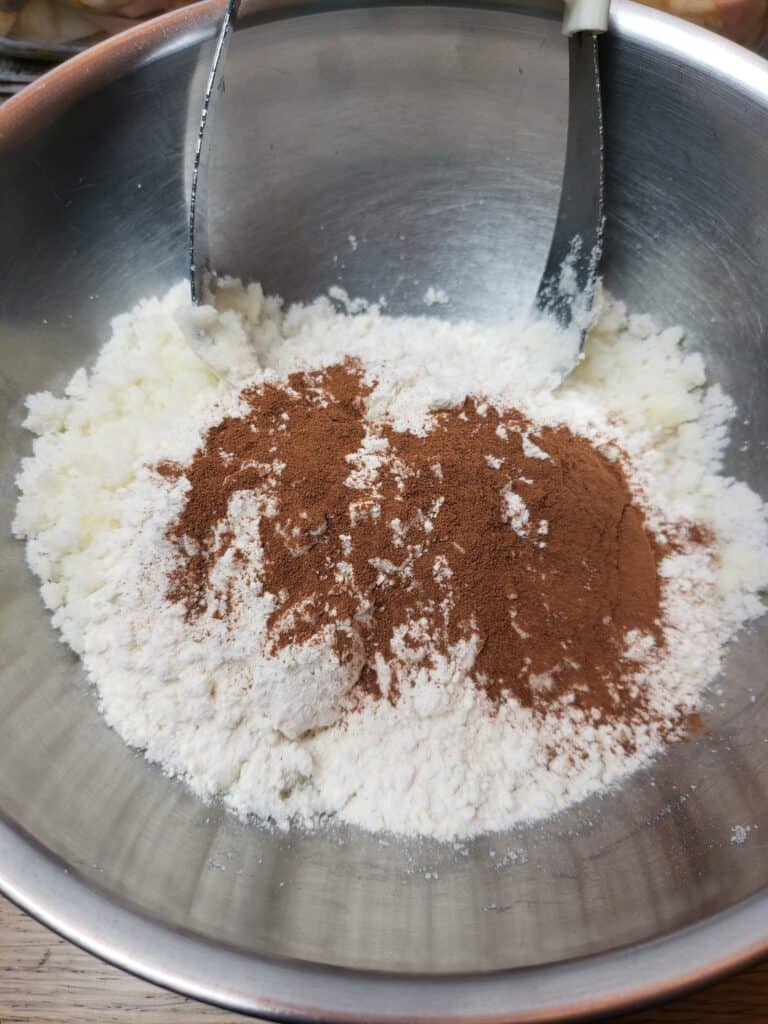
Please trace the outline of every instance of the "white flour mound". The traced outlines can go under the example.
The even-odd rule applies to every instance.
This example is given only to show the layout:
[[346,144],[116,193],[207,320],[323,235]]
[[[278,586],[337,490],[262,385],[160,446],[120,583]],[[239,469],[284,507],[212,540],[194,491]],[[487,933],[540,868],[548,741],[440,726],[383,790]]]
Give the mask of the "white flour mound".
[[[119,318],[92,371],[78,370],[61,398],[45,393],[29,396],[26,426],[36,434],[33,455],[21,464],[15,534],[27,541],[27,558],[62,637],[82,658],[107,720],[122,736],[206,798],[219,793],[237,813],[267,816],[280,825],[332,815],[364,827],[447,838],[470,835],[545,816],[610,784],[649,760],[664,745],[658,721],[698,706],[703,689],[717,674],[726,643],[743,624],[763,611],[758,591],[768,583],[768,529],[765,505],[748,487],[719,474],[733,405],[717,386],[706,387],[702,357],[682,352],[679,329],[657,332],[648,318],[628,317],[622,305],[608,302],[587,344],[585,359],[564,385],[556,388],[536,364],[536,350],[561,341],[550,325],[484,327],[429,318],[390,318],[360,302],[343,312],[327,299],[283,311],[279,301],[229,281],[217,292],[217,308],[192,309],[183,285]],[[470,393],[518,407],[535,425],[564,423],[611,455],[618,445],[629,455],[628,479],[658,537],[679,537],[679,523],[698,523],[716,538],[712,551],[690,546],[662,561],[662,603],[667,646],[659,653],[645,636],[632,637],[627,656],[637,659],[636,685],[649,695],[655,717],[635,731],[636,753],[625,753],[623,729],[564,704],[541,719],[510,698],[492,715],[486,698],[463,678],[473,651],[456,648],[426,676],[417,676],[396,704],[374,700],[340,718],[356,665],[339,666],[330,642],[293,646],[267,658],[262,643],[273,597],[245,579],[234,630],[208,612],[192,626],[164,594],[173,552],[164,534],[181,507],[187,483],[167,481],[149,468],[164,458],[188,463],[208,427],[239,406],[232,384],[333,364],[347,356],[357,356],[376,385],[367,404],[370,418],[389,418],[398,428],[424,432],[432,411],[456,405]],[[239,494],[230,502],[229,523],[258,555],[260,508],[252,496]],[[187,338],[230,379],[225,384],[189,349]],[[526,509],[509,505],[509,524],[524,529]],[[537,458],[535,438],[529,438],[527,456]]]

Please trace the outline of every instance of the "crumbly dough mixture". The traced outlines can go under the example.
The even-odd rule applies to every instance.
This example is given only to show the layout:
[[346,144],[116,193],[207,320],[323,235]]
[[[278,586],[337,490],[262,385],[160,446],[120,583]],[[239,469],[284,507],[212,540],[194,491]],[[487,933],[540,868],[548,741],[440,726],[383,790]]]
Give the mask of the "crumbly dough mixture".
[[[61,398],[47,392],[29,396],[27,426],[35,435],[33,455],[22,462],[15,526],[61,638],[80,655],[107,721],[129,742],[207,799],[219,794],[236,813],[271,819],[281,826],[333,816],[365,827],[451,839],[539,818],[619,781],[684,732],[736,631],[763,611],[758,591],[768,583],[768,529],[764,504],[748,487],[720,473],[734,406],[716,385],[707,386],[703,360],[682,348],[680,329],[657,330],[647,317],[629,317],[621,303],[607,301],[588,341],[584,361],[562,386],[549,379],[536,351],[562,343],[551,324],[483,326],[433,318],[388,318],[379,308],[325,299],[286,310],[257,286],[223,282],[211,307],[191,308],[182,285],[118,318],[93,368],[77,371]],[[392,461],[426,449],[450,416],[454,430],[493,415],[515,435],[515,477],[505,470],[504,436],[485,457],[484,477],[499,472],[498,520],[516,545],[539,545],[543,559],[565,525],[536,513],[524,485],[535,478],[537,460],[571,457],[551,439],[571,436],[620,468],[658,558],[658,622],[621,633],[622,702],[633,709],[622,717],[581,699],[578,688],[554,685],[564,668],[526,676],[527,691],[482,684],[482,623],[473,631],[472,616],[436,647],[433,603],[374,649],[343,610],[361,590],[345,564],[359,576],[371,558],[354,557],[355,536],[369,543],[354,516],[369,515],[378,501],[389,532],[412,561],[430,551],[434,587],[459,587],[471,568],[430,544],[441,513],[438,467],[429,509],[417,510],[419,548],[408,548],[408,529],[390,509],[399,498],[394,482],[414,471]],[[330,530],[319,521],[307,545],[283,514],[287,459],[254,465],[261,483],[233,488],[214,523],[217,548],[196,578],[206,535],[195,538],[188,509],[196,478],[192,468],[207,444],[220,469],[234,453],[212,443],[228,425],[246,424],[266,391],[297,403],[297,380],[327,409],[322,383],[352,364],[360,376],[361,440],[349,454],[350,530]],[[334,539],[336,559],[326,618],[307,616],[274,581],[279,535],[298,559]],[[214,595],[190,606],[179,565]],[[406,570],[383,558],[365,593]],[[524,642],[523,619],[510,615],[510,637]],[[304,576],[294,592],[312,604]],[[366,664],[370,686],[357,685]],[[590,667],[578,664],[579,687]],[[538,688],[547,700],[525,699]]]

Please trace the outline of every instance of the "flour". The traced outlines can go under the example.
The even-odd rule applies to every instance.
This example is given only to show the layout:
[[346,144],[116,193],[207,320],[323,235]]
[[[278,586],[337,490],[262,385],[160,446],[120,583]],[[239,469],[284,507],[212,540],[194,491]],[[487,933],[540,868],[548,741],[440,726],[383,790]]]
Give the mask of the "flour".
[[446,304],[450,301],[450,297],[444,289],[431,286],[426,291],[423,298],[424,304],[429,307],[436,305]]
[[506,485],[502,490],[502,519],[509,524],[514,531],[521,537],[527,536],[530,516],[528,509],[523,499],[512,489],[510,485]]
[[735,845],[742,845],[746,843],[749,834],[754,826],[738,824],[731,826],[731,833],[730,842]]
[[[768,584],[768,530],[765,506],[747,486],[720,475],[733,405],[717,386],[707,387],[702,357],[682,352],[679,330],[657,331],[646,317],[628,317],[622,305],[608,301],[588,341],[584,361],[560,388],[535,354],[540,346],[568,346],[549,324],[482,326],[421,317],[395,318],[342,294],[286,310],[259,289],[225,281],[213,307],[191,308],[182,285],[119,318],[92,371],[78,370],[60,399],[48,393],[29,396],[26,426],[35,433],[34,454],[21,465],[15,533],[27,541],[27,556],[61,637],[80,655],[107,720],[124,739],[206,798],[219,794],[235,812],[271,818],[280,825],[332,815],[367,828],[452,838],[540,818],[615,782],[659,752],[679,711],[694,711],[719,668],[726,644],[743,623],[763,612],[758,590]],[[458,406],[471,393],[500,408],[516,406],[537,428],[564,424],[622,464],[655,536],[678,545],[661,563],[664,647],[642,634],[630,638],[626,654],[636,662],[635,686],[648,697],[655,714],[623,730],[564,699],[542,716],[510,699],[492,712],[486,695],[465,683],[475,655],[470,638],[412,677],[397,701],[369,701],[342,715],[360,664],[339,661],[333,636],[271,652],[264,647],[265,625],[276,603],[259,578],[259,521],[272,513],[268,504],[240,491],[229,504],[227,524],[238,544],[251,552],[250,571],[238,575],[225,557],[217,566],[214,584],[238,583],[234,628],[211,607],[192,626],[164,594],[174,555],[166,530],[183,505],[187,481],[165,479],[152,468],[162,460],[187,464],[210,426],[243,408],[233,383],[280,380],[295,369],[328,367],[351,355],[360,361],[372,389],[366,403],[373,429],[349,463],[348,486],[368,494],[386,452],[376,422],[424,435],[439,410]],[[544,545],[549,540],[547,520],[531,521],[517,485],[504,496],[509,527]],[[417,621],[391,644],[398,658],[419,664],[418,650],[431,640]],[[712,545],[685,545],[685,528],[692,523],[712,533]],[[350,520],[381,515],[377,501],[351,501]],[[534,429],[522,438],[529,458],[547,459]],[[407,524],[393,520],[390,529],[405,542]],[[434,574],[450,585],[449,568],[438,562]],[[389,666],[378,665],[383,690]]]

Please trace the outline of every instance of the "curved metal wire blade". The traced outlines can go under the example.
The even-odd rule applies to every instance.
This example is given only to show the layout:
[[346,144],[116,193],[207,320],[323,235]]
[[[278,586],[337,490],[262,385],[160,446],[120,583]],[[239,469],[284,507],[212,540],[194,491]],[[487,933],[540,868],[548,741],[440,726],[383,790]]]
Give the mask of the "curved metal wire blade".
[[[576,327],[574,357],[578,354],[589,319],[603,243],[603,127],[596,35],[581,32],[568,40],[569,65],[566,151],[561,189],[550,247],[533,306],[555,317],[565,327]],[[236,212],[231,208],[237,197],[233,198],[211,170],[218,131],[211,130],[218,104],[225,110],[227,54],[237,23],[241,0],[230,0],[218,39],[208,79],[196,147],[192,184],[189,237],[192,298],[196,303],[204,300],[209,269],[218,269],[220,260],[242,250],[242,236],[252,234],[244,230],[243,211]],[[227,124],[230,135],[237,121],[227,109]],[[237,269],[238,260],[231,260],[236,266],[223,266],[227,273]],[[211,268],[208,264],[212,256],[220,257]],[[238,106],[233,95],[231,105]],[[215,212],[216,222],[209,222]],[[208,234],[215,228],[216,236]]]
[[566,156],[559,208],[548,259],[536,299],[537,308],[555,317],[563,327],[575,326],[581,329],[582,340],[589,323],[603,246],[604,220],[604,156],[603,123],[597,35],[585,32],[572,36],[569,41],[569,117]]
[[210,150],[213,145],[213,133],[206,130],[213,115],[217,96],[226,88],[223,72],[228,44],[233,32],[240,0],[229,0],[216,45],[206,86],[196,144],[192,177],[189,222],[189,250],[191,297],[194,303],[203,302],[206,289],[206,278],[209,272],[207,255],[209,251],[208,229],[209,219],[208,215],[210,190],[207,172],[211,164]]

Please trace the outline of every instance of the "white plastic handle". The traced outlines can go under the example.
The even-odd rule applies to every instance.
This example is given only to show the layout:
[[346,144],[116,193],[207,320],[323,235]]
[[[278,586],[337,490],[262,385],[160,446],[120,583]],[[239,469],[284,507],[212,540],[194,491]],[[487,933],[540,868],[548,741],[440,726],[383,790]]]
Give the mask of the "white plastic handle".
[[563,34],[570,36],[581,31],[606,32],[608,25],[609,0],[565,0],[565,10],[563,20]]

